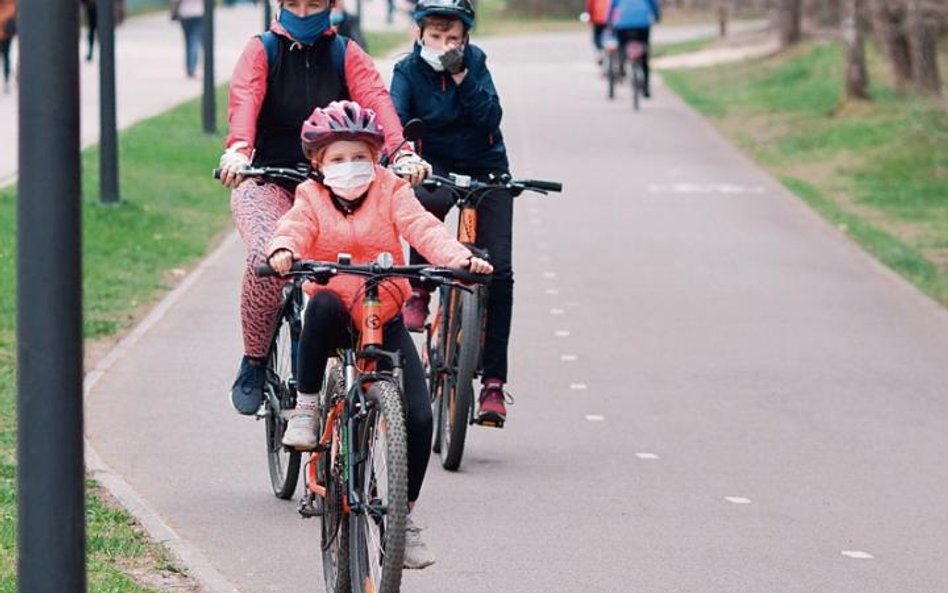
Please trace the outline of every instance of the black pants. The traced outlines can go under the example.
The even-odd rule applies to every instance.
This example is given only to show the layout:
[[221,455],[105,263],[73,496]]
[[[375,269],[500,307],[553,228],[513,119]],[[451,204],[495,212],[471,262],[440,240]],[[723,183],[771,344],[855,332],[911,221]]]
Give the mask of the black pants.
[[[422,365],[414,344],[401,319],[397,318],[386,325],[383,334],[383,350],[400,351],[403,357],[404,396],[408,454],[408,499],[411,503],[418,498],[424,479],[430,455],[433,429],[433,422],[429,395]],[[330,355],[335,349],[352,344],[354,337],[351,318],[339,296],[330,291],[320,291],[310,300],[305,312],[305,319],[299,345],[298,388],[301,393],[317,394],[321,388],[326,364]],[[385,369],[385,364],[379,362],[380,371]]]
[[629,42],[636,41],[645,45],[645,52],[642,58],[644,81],[644,88],[650,89],[649,45],[650,35],[650,27],[643,28],[638,28],[618,29],[615,31],[617,39],[620,45],[620,52],[625,56],[626,46]]
[[[513,197],[506,189],[486,193],[477,208],[478,217],[476,246],[487,251],[494,271],[488,294],[483,362],[485,379],[497,379],[506,382],[508,369],[508,349],[512,315],[514,278],[512,266],[512,235]],[[454,204],[450,191],[441,187],[432,191],[419,187],[415,194],[427,210],[443,221]],[[424,259],[413,249],[410,254],[411,264],[425,263]]]
[[607,25],[593,24],[592,27],[592,32],[594,46],[598,51],[603,49],[602,37]]
[[92,59],[96,35],[97,25],[97,4],[94,2],[85,3],[86,11],[86,17],[88,29],[88,49],[86,59],[91,60]]
[[11,47],[13,39],[12,37],[0,42],[0,54],[2,54],[2,59],[3,79],[5,83],[9,82],[11,71],[11,64],[10,59]]

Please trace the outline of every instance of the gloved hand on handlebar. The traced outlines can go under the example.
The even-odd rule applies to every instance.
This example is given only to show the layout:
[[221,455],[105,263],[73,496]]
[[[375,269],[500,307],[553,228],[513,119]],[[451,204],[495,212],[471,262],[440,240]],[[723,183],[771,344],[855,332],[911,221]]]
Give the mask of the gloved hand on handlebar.
[[472,273],[479,274],[489,274],[493,273],[493,266],[485,260],[474,256],[471,256],[463,267],[467,269]]
[[286,274],[291,268],[293,261],[293,255],[291,251],[287,249],[278,249],[268,257],[268,264],[277,272],[282,275]]
[[220,180],[223,185],[232,189],[237,187],[243,179],[243,176],[239,173],[250,166],[251,162],[249,157],[239,151],[250,146],[245,142],[241,141],[233,144],[224,152],[220,158],[219,164],[220,170]]
[[426,178],[432,174],[432,168],[430,164],[414,153],[406,150],[398,152],[393,159],[392,163],[392,168],[396,174],[403,178],[408,180],[411,185],[415,187],[422,183]]
[[464,71],[466,68],[464,57],[464,46],[456,46],[445,52],[439,57],[441,63],[449,74],[454,75],[458,74]]

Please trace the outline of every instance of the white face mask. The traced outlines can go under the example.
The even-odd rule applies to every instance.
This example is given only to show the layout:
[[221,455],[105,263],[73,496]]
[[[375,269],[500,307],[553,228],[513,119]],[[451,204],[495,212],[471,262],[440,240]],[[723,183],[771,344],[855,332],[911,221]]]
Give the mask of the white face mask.
[[335,195],[348,200],[352,200],[357,198],[365,192],[375,178],[375,164],[370,161],[355,161],[343,163],[330,164],[322,168],[323,183],[334,191]]
[[440,60],[440,58],[446,51],[442,49],[434,49],[427,46],[422,43],[420,53],[421,58],[426,62],[436,71],[440,72],[446,70]]

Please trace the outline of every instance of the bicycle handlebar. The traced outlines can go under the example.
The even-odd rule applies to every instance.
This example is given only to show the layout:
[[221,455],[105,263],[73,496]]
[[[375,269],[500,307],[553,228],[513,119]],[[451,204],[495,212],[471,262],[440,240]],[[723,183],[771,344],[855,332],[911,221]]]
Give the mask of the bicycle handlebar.
[[563,186],[561,182],[525,179],[513,179],[505,175],[498,177],[487,182],[483,182],[470,177],[451,173],[448,177],[432,175],[421,183],[426,187],[439,187],[446,186],[450,188],[470,192],[506,188],[520,191],[527,190],[545,194],[549,192],[562,192]]
[[[316,283],[324,283],[336,275],[346,274],[378,279],[390,277],[412,278],[438,285],[452,285],[458,282],[468,284],[490,284],[492,275],[475,274],[463,269],[425,265],[391,266],[387,267],[376,263],[356,265],[307,260],[298,260],[293,263],[287,276],[310,276]],[[257,276],[280,276],[271,266],[264,264],[254,269]]]
[[[241,171],[240,175],[246,177],[267,177],[273,179],[279,179],[296,182],[304,182],[308,177],[308,173],[299,169],[272,167],[251,167]],[[214,168],[213,173],[214,179],[220,179],[221,172],[221,168]]]

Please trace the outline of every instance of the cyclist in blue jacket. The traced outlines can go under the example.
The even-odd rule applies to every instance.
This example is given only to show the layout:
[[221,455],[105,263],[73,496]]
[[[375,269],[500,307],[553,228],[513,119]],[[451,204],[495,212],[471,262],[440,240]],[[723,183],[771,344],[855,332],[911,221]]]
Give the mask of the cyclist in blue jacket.
[[643,63],[644,85],[643,93],[648,99],[651,95],[650,86],[649,52],[650,31],[652,24],[661,21],[661,13],[659,0],[611,0],[609,23],[615,32],[616,37],[620,45],[620,50],[624,56],[627,43],[635,40],[645,45],[645,52],[642,59]]
[[[420,27],[419,39],[411,54],[396,64],[390,94],[402,123],[420,117],[426,124],[420,143],[420,152],[438,174],[457,173],[485,180],[492,174],[507,174],[509,166],[500,126],[502,109],[482,50],[469,42],[469,31],[476,18],[470,0],[418,0],[413,16]],[[483,361],[484,373],[479,400],[478,419],[501,427],[506,419],[504,386],[507,380],[507,357],[513,302],[512,239],[513,196],[509,191],[502,189],[485,195],[478,207],[477,246],[487,250],[494,272],[488,295]],[[430,296],[422,286],[416,286],[402,313],[406,326],[417,331],[424,327]],[[442,221],[454,203],[449,191],[418,188],[415,194],[426,208]],[[413,251],[412,264],[424,261]]]

